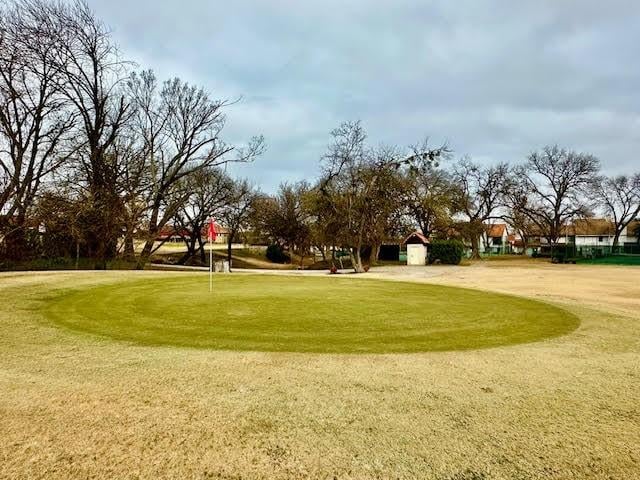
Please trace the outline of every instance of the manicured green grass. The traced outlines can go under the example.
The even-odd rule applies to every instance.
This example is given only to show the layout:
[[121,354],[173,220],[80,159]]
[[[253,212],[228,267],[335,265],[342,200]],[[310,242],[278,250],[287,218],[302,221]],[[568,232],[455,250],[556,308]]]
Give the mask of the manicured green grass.
[[555,306],[518,297],[450,287],[336,277],[300,277],[245,275],[215,276],[213,293],[208,292],[208,276],[200,274],[125,282],[63,292],[48,299],[44,314],[56,324],[69,329],[147,345],[163,345],[234,350],[351,353],[416,352],[473,349],[531,342],[568,333],[579,325],[577,317]]

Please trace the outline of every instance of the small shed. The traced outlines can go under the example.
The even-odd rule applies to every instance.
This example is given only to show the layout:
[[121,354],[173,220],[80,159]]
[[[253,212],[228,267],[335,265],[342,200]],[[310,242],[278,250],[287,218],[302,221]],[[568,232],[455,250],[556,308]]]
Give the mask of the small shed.
[[425,235],[417,231],[409,235],[403,242],[406,247],[407,255],[407,265],[426,265],[427,261],[427,252],[428,254],[427,245],[429,244],[429,240]]

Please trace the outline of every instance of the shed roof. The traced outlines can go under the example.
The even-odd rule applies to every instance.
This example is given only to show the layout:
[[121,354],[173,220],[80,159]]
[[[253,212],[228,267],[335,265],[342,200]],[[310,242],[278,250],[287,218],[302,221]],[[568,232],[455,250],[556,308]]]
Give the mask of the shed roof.
[[429,239],[422,233],[418,231],[416,231],[407,236],[403,243],[405,244],[412,243],[420,243],[425,244],[425,245],[430,243]]

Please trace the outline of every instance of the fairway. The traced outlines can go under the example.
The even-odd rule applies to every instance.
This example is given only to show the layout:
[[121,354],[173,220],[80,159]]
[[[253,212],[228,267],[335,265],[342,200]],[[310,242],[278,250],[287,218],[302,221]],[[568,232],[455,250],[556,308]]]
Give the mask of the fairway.
[[525,298],[452,287],[333,277],[295,277],[260,275],[216,276],[212,294],[208,290],[208,278],[202,274],[173,278],[147,279],[63,291],[48,298],[45,308],[45,316],[58,326],[75,331],[145,345],[166,345],[224,350],[335,353],[401,353],[477,349],[538,341],[573,331],[579,324],[577,317],[557,307]]
[[[640,462],[640,381],[640,291],[636,267],[489,263],[459,268],[379,267],[362,276],[221,275],[215,278],[214,293],[209,296],[207,275],[158,271],[57,272],[0,274],[0,478],[196,478],[285,480],[290,478],[482,480],[587,479],[637,479]],[[447,348],[465,350],[412,353]]]

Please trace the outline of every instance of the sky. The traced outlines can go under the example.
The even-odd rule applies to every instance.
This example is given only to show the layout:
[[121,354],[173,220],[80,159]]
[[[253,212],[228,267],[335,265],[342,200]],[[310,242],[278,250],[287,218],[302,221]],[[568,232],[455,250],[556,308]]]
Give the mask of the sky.
[[330,131],[345,120],[361,120],[372,146],[385,143],[407,147],[428,137],[434,146],[447,142],[456,157],[468,156],[481,163],[520,162],[532,151],[551,143],[597,155],[607,174],[640,172],[640,2],[629,0],[486,0],[427,1],[387,0],[237,0],[231,1],[209,0],[88,0],[90,6],[110,28],[123,54],[143,68],[152,68],[160,78],[178,77],[205,87],[216,98],[241,99],[227,111],[228,121],[223,136],[227,142],[243,144],[253,135],[264,135],[268,150],[252,164],[231,166],[234,175],[246,177],[266,191],[274,191],[282,181],[313,180],[319,172],[319,161],[331,140]]

